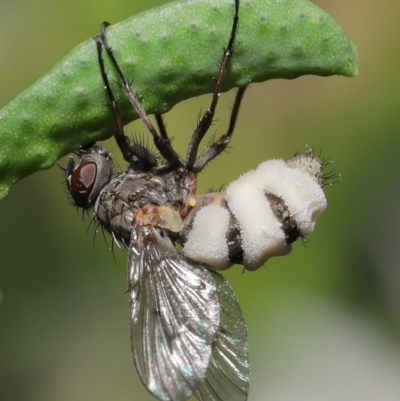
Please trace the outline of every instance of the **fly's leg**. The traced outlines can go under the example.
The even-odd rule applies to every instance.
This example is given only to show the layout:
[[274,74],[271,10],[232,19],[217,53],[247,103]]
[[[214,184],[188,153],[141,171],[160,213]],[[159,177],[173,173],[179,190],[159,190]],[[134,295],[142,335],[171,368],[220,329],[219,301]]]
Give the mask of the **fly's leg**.
[[111,47],[108,43],[105,33],[108,23],[104,22],[101,26],[101,33],[97,37],[101,41],[117,72],[122,82],[122,86],[135,110],[144,123],[151,134],[152,134],[154,143],[159,152],[171,167],[183,167],[184,163],[176,152],[172,147],[165,131],[160,137],[153,125],[132,88],[129,82],[122,71],[118,63]]
[[231,115],[230,122],[227,132],[223,135],[216,141],[207,148],[204,153],[197,157],[196,161],[192,169],[196,174],[203,170],[207,163],[209,162],[225,150],[229,143],[234,130],[240,106],[243,96],[247,87],[243,87],[238,89],[235,99],[234,105],[232,109]]
[[125,135],[122,121],[117,101],[116,101],[112,91],[110,85],[105,69],[104,62],[102,55],[103,46],[101,37],[98,35],[94,37],[96,42],[99,64],[104,85],[110,101],[110,105],[116,128],[114,136],[125,160],[129,162],[140,161],[144,170],[157,166],[157,160],[147,148],[139,144],[133,142]]
[[[214,88],[211,104],[208,110],[204,113],[192,135],[188,148],[186,162],[186,166],[187,170],[197,173],[201,170],[209,160],[210,160],[217,155],[210,158],[204,162],[204,159],[198,162],[197,161],[198,148],[201,141],[211,125],[220,94],[224,76],[226,72],[229,62],[233,53],[233,45],[235,38],[239,16],[239,0],[235,0],[235,10],[228,47],[224,48],[224,53],[220,65]],[[240,94],[238,103],[240,104],[241,95]],[[234,116],[234,120],[236,119],[237,111]]]
[[165,125],[161,114],[155,114],[155,116],[158,127],[160,134],[166,141],[170,142],[170,140],[167,133]]

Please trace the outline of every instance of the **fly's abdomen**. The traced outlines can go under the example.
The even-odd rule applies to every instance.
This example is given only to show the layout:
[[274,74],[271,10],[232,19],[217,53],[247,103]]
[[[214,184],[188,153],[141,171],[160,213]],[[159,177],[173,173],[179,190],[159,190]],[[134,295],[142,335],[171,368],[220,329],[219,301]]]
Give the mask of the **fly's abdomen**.
[[189,222],[181,237],[184,244],[183,252],[190,259],[207,264],[217,269],[229,268],[233,263],[243,264],[246,269],[255,270],[262,266],[270,257],[284,255],[290,252],[292,243],[299,237],[309,235],[314,229],[316,219],[325,209],[327,204],[323,188],[322,162],[310,152],[304,155],[297,156],[286,162],[282,160],[271,160],[260,164],[257,169],[244,174],[229,185],[226,191],[217,195],[205,195],[206,202],[200,198],[198,203],[210,203],[194,210],[195,215],[189,216]]

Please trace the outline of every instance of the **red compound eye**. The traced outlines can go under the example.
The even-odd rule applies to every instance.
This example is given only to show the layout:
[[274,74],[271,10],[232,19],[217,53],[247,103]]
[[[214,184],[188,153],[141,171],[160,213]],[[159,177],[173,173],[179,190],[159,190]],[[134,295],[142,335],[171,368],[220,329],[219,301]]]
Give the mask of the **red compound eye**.
[[102,189],[110,182],[113,171],[113,162],[108,152],[104,149],[98,146],[81,149],[76,153],[81,157],[78,163],[71,155],[68,159],[65,171],[65,177],[73,204],[84,209],[88,209],[94,205]]
[[73,173],[71,177],[70,186],[70,190],[75,202],[78,206],[82,206],[86,204],[93,190],[94,185],[96,181],[97,175],[97,166],[95,162],[89,161],[85,161],[79,165]]

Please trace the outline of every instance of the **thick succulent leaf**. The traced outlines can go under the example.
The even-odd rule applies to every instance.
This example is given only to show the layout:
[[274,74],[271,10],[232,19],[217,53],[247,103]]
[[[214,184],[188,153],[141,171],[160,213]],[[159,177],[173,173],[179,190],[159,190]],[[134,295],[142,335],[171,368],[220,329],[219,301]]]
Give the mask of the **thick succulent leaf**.
[[[222,54],[222,49],[228,42],[233,16],[233,0],[179,0],[137,15],[107,28],[107,36],[127,77],[133,81],[133,86],[149,113],[164,113],[182,100],[212,91],[213,83]],[[110,137],[114,131],[110,110],[105,106],[108,102],[99,71],[95,43],[91,38],[76,47],[47,73],[0,111],[0,199],[5,197],[11,185],[20,179],[40,169],[51,167],[59,158],[83,145]],[[312,3],[305,0],[240,0],[239,26],[234,48],[234,54],[224,82],[224,90],[274,78],[294,78],[305,74],[354,76],[357,72],[357,56],[355,48],[342,29],[334,20]],[[137,118],[120,89],[115,85],[125,123]],[[117,80],[114,69],[107,63],[111,80]]]

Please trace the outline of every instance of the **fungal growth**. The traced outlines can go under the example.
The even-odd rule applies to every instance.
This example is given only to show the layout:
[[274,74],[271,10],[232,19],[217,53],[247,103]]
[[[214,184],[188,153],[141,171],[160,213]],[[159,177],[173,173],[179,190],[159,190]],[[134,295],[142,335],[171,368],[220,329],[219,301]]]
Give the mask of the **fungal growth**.
[[284,255],[290,252],[292,243],[298,238],[311,234],[314,229],[316,218],[326,209],[326,199],[323,190],[324,181],[322,171],[323,163],[310,151],[305,154],[297,156],[285,162],[281,160],[272,160],[261,163],[256,170],[248,172],[230,184],[224,193],[208,194],[209,204],[193,210],[187,219],[190,223],[181,238],[184,244],[183,253],[189,258],[198,262],[207,264],[216,269],[225,269],[231,267],[233,263],[243,264],[246,269],[254,270],[264,265],[270,257]]

